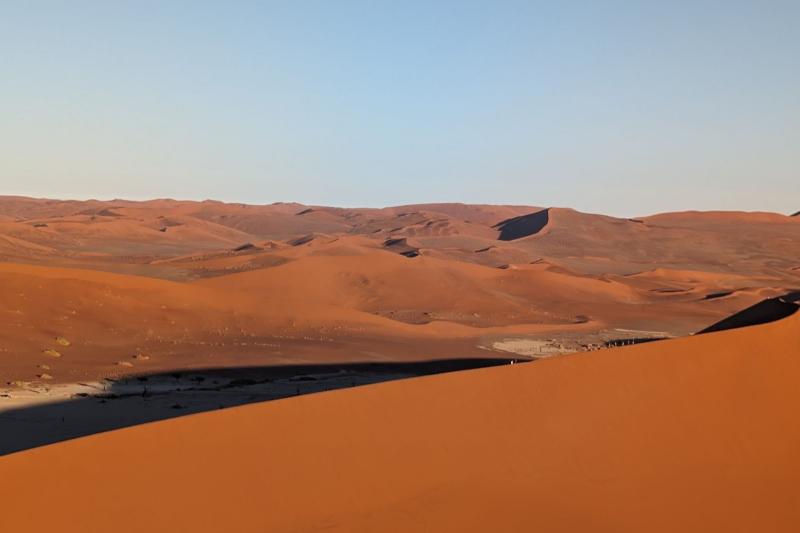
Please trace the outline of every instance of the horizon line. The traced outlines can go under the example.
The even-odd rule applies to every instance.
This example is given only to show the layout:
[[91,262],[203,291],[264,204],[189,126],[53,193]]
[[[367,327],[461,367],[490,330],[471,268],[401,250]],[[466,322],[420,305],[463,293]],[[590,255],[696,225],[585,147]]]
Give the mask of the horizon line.
[[219,200],[211,198],[198,199],[188,198],[158,197],[151,197],[143,199],[85,197],[81,198],[32,196],[21,194],[0,194],[0,199],[15,199],[60,202],[105,202],[148,203],[162,201],[181,203],[215,203],[227,205],[240,205],[256,207],[264,207],[272,205],[296,205],[304,207],[337,209],[376,210],[420,206],[443,205],[481,206],[492,207],[529,207],[536,210],[557,209],[566,209],[586,214],[606,216],[621,219],[637,219],[669,214],[693,213],[748,214],[754,215],[763,214],[784,216],[789,218],[800,216],[800,211],[792,213],[785,213],[776,211],[754,210],[720,209],[703,209],[691,208],[657,212],[649,214],[630,216],[609,215],[601,212],[585,211],[570,206],[556,205],[539,205],[516,203],[475,203],[460,201],[433,201],[412,203],[390,204],[378,206],[321,204],[279,200],[265,203],[251,203],[239,201]]

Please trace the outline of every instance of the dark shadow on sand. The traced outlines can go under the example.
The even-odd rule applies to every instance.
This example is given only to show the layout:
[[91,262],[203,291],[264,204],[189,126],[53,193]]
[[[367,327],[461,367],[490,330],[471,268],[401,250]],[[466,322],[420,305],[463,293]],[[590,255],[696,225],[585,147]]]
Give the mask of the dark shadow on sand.
[[102,432],[170,418],[246,404],[406,378],[509,364],[526,359],[459,359],[401,363],[360,363],[195,369],[178,372],[136,375],[116,380],[106,380],[101,387],[89,393],[79,393],[66,400],[0,411],[0,455],[6,454]]
[[754,305],[732,315],[702,330],[697,334],[702,334],[755,325],[776,321],[792,315],[800,309],[800,291],[793,291],[782,296],[764,300]]
[[510,241],[534,235],[540,232],[549,223],[549,209],[544,209],[537,212],[508,219],[492,226],[500,231],[498,239],[502,241]]

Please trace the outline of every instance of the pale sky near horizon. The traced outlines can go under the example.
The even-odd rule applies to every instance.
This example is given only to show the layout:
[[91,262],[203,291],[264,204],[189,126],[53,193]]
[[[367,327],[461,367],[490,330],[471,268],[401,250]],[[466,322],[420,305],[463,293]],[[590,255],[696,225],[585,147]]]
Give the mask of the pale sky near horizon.
[[468,1],[105,2],[4,0],[0,10],[0,193],[56,198],[205,199],[259,203],[285,201],[344,206],[379,206],[444,201],[562,206],[621,216],[691,209],[724,209],[796,212],[800,204],[800,1],[677,1],[604,2]]

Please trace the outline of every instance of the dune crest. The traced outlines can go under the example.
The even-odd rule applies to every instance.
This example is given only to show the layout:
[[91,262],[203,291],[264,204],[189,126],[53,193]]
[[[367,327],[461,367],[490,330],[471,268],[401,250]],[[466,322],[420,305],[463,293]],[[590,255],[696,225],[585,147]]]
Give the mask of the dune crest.
[[377,209],[310,206],[294,203],[256,205],[160,200],[67,201],[0,196],[0,281],[9,291],[0,304],[0,384],[41,380],[40,360],[58,335],[74,342],[46,374],[54,384],[127,375],[144,369],[129,357],[140,352],[149,352],[148,371],[207,366],[343,361],[483,357],[496,346],[564,346],[566,351],[582,350],[611,341],[658,335],[677,336],[693,333],[759,301],[797,289],[800,248],[797,218],[761,213],[676,213],[629,220],[559,208],[449,204],[420,204]]
[[[314,530],[365,531],[455,530],[460,531],[754,531],[791,532],[800,519],[795,487],[800,479],[796,451],[800,445],[800,427],[793,407],[800,402],[800,345],[800,317],[796,314],[773,323],[687,338],[552,359],[532,364],[507,366],[417,379],[248,406],[126,429],[7,456],[0,461],[0,497],[6,504],[0,520],[3,529],[35,528],[65,531],[138,531],[145,529],[216,531]],[[202,468],[214,456],[214,469]]]

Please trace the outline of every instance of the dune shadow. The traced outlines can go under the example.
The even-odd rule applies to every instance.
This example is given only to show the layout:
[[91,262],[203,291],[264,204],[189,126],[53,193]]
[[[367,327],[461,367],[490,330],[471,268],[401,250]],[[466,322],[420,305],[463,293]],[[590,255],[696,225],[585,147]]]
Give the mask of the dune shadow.
[[406,238],[389,238],[384,242],[383,247],[385,249],[397,253],[406,257],[413,258],[420,255],[419,248],[409,245]]
[[698,332],[698,334],[702,334],[755,325],[776,321],[792,315],[800,309],[800,291],[793,291],[782,296],[763,300],[712,325]]
[[502,241],[510,241],[534,235],[540,232],[549,223],[549,209],[544,209],[537,212],[508,219],[500,222],[493,227],[501,232],[497,238]]
[[[184,371],[135,375],[116,380],[106,380],[98,384],[79,384],[69,387],[69,394],[53,401],[41,401],[6,407],[0,400],[0,456],[6,454],[106,431],[213,410],[313,393],[414,377],[521,362],[527,359],[486,358],[482,359],[456,359],[398,363],[355,363],[195,369]],[[50,392],[59,390],[57,385]]]

